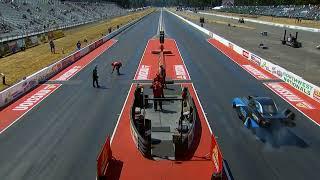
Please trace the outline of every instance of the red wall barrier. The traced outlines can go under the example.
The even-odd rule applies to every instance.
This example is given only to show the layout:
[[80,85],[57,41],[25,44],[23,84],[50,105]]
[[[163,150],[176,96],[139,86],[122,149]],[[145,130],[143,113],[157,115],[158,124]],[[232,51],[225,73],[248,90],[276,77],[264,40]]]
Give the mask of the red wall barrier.
[[105,176],[105,172],[108,165],[108,164],[112,158],[112,153],[110,145],[110,137],[108,136],[104,145],[97,159],[97,177],[101,177]]
[[213,162],[215,169],[214,174],[219,175],[221,175],[223,170],[223,161],[221,152],[216,141],[214,136],[212,134],[211,138],[211,142],[210,157],[212,162]]

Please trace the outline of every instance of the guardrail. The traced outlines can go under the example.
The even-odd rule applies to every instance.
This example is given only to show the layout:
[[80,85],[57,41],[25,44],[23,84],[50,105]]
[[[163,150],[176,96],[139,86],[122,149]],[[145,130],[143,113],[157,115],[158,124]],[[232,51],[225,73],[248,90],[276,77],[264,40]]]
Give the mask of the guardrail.
[[244,57],[248,60],[253,62],[260,66],[262,68],[269,72],[290,85],[301,92],[320,103],[320,88],[317,86],[305,80],[301,77],[283,68],[278,65],[272,63],[247,50],[220,36],[184,18],[168,10],[168,12],[174,15],[200,31],[208,35],[212,38],[218,41],[228,47],[232,50]]
[[151,121],[144,118],[143,121],[145,122],[142,122],[144,127],[140,129],[143,129],[144,136],[141,135],[136,126],[137,121],[139,121],[142,119],[136,119],[135,117],[136,113],[135,112],[136,108],[134,104],[132,104],[130,116],[130,124],[131,134],[133,138],[135,144],[137,148],[142,154],[143,156],[147,158],[151,158]]
[[109,34],[92,43],[81,49],[71,54],[55,63],[50,65],[31,75],[27,77],[23,80],[8,88],[0,92],[0,108],[2,108],[24,95],[26,93],[35,88],[38,84],[43,82],[49,79],[64,69],[92,51],[104,43],[122,32],[136,23],[148,15],[142,17],[123,26]]

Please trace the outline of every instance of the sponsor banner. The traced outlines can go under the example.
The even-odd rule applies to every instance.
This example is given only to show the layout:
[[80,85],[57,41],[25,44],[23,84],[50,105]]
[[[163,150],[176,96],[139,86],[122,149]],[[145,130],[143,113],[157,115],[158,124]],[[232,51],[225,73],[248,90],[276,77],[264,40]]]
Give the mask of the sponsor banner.
[[260,67],[261,67],[267,71],[280,78],[282,78],[283,74],[283,73],[285,70],[279,66],[272,63],[263,59],[261,59]]
[[97,41],[96,40],[95,45],[96,47],[100,46],[103,42],[103,39],[101,39]]
[[257,79],[260,80],[270,80],[273,79],[261,71],[257,69],[251,65],[242,65],[243,68],[253,76]]
[[298,96],[298,95],[287,88],[283,86],[283,83],[275,82],[273,83],[266,83],[265,85],[276,92],[279,95],[294,105],[294,106],[307,109],[315,109],[311,104],[307,102],[302,98]]
[[219,149],[216,141],[214,136],[212,134],[211,139],[211,152],[210,150],[211,161],[213,162],[215,169],[215,174],[220,174],[222,171],[223,160],[222,159],[222,155]]
[[177,79],[181,79],[186,80],[187,78],[187,74],[183,65],[176,65],[174,66],[176,77]]
[[7,108],[0,112],[1,121],[0,122],[0,133],[2,132],[10,126],[26,113],[29,111],[42,101],[61,86],[61,84],[45,84],[40,86],[23,97],[14,103],[7,107]]
[[93,51],[96,47],[95,44],[91,44],[90,46],[89,44],[89,51]]
[[252,53],[251,54],[251,60],[256,64],[260,66],[261,65],[261,61],[262,61],[260,57]]
[[249,52],[243,49],[242,54],[245,58],[249,58],[249,54],[250,56]]
[[288,84],[284,82],[272,82],[270,83],[264,83],[265,85],[279,96],[305,115],[306,116],[318,125],[320,125],[320,113],[319,115],[320,109],[320,104],[312,99],[308,96],[297,90]]
[[283,74],[282,80],[283,80],[292,86],[305,94],[309,96],[312,96],[313,85],[301,78],[296,76],[296,75],[287,71],[284,71]]
[[150,66],[145,65],[141,65],[140,69],[139,70],[137,80],[148,80],[149,73],[150,69]]
[[73,55],[75,60],[76,60],[80,59],[81,55],[81,53],[82,52],[78,51]]
[[314,88],[313,97],[314,99],[320,103],[320,88],[316,88],[315,90]]
[[209,36],[213,38],[213,33],[211,32],[209,32]]
[[229,48],[233,50],[234,49],[234,45],[230,42],[229,41],[228,46]]

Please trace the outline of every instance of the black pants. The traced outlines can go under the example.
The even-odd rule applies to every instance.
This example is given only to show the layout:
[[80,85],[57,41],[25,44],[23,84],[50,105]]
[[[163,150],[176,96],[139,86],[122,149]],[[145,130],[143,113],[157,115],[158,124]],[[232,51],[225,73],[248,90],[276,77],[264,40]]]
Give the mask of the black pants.
[[[98,82],[98,78],[93,78],[93,87],[94,87],[98,86],[96,87],[100,87]],[[96,84],[96,86],[94,85]]]
[[159,103],[160,109],[161,111],[162,109],[162,101],[160,100],[154,100],[154,109],[157,110],[158,103]]
[[116,70],[117,70],[117,74],[120,75],[120,70],[119,72],[120,67],[117,67]]

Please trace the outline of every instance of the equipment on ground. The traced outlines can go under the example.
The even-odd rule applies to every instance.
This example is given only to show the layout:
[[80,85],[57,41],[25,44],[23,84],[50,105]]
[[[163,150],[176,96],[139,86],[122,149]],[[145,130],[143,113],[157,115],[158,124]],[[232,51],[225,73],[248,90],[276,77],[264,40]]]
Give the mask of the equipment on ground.
[[235,108],[239,118],[243,121],[244,125],[248,128],[267,128],[271,126],[278,121],[278,122],[282,123],[287,126],[293,126],[295,125],[294,121],[295,115],[291,110],[287,109],[281,112],[279,112],[277,107],[275,103],[272,99],[268,97],[263,97],[249,96],[247,97],[238,97],[233,99],[232,104],[233,108]]
[[265,44],[261,43],[259,44],[259,48],[265,49],[269,49],[268,48]]
[[165,34],[163,30],[161,31],[160,32],[160,37],[159,35],[160,44],[164,44]]
[[290,34],[289,33],[289,37],[287,37],[287,30],[285,30],[284,33],[283,39],[281,41],[283,45],[287,45],[295,48],[299,48],[302,47],[302,43],[300,42],[298,42],[297,37],[298,37],[298,33],[297,31],[295,37]]
[[239,18],[238,22],[241,23],[245,24],[243,23],[245,23],[244,18]]
[[268,32],[266,31],[264,31],[260,33],[262,34],[260,35],[264,36],[268,36]]

